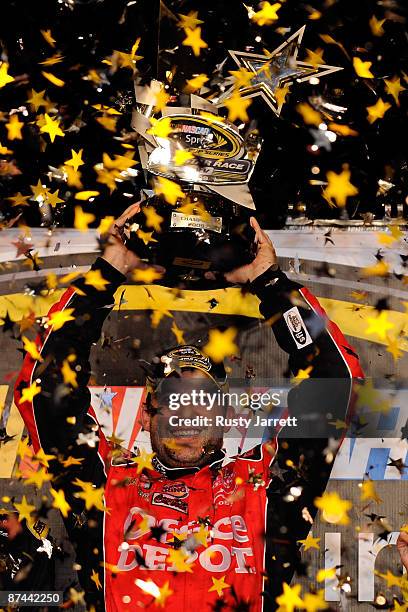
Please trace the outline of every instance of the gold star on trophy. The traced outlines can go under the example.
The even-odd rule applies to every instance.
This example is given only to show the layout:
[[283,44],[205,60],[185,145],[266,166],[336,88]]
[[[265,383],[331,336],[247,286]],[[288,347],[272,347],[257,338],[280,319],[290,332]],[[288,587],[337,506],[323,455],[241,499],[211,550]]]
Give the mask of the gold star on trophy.
[[[342,68],[328,65],[298,61],[297,56],[306,26],[303,26],[278,47],[270,53],[260,54],[229,50],[229,54],[238,66],[253,74],[251,83],[239,88],[238,92],[241,98],[249,98],[261,96],[277,116],[279,116],[284,102],[284,96],[279,95],[278,91],[294,81],[300,82],[307,81],[312,77],[318,78],[343,69]],[[218,106],[224,106],[226,101],[237,91],[236,84],[234,84],[223,93],[219,99]]]

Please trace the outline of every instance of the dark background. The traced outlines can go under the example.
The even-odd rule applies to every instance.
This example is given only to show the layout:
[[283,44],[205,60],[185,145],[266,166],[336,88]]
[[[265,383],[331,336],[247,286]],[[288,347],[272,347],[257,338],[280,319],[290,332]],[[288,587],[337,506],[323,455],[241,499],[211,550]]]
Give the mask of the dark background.
[[[322,187],[309,185],[310,179],[325,180],[327,169],[340,172],[344,163],[350,164],[351,182],[359,188],[359,195],[348,199],[346,217],[359,220],[367,211],[383,219],[385,202],[390,204],[396,217],[396,206],[405,201],[408,172],[406,158],[406,123],[407,91],[401,92],[399,108],[384,88],[384,78],[401,77],[401,83],[407,87],[408,63],[406,21],[406,5],[400,0],[386,0],[380,3],[370,0],[313,0],[312,4],[295,0],[285,0],[279,11],[279,20],[270,26],[259,27],[249,19],[244,3],[234,0],[168,0],[161,4],[156,0],[44,0],[38,1],[8,0],[1,3],[0,35],[3,59],[10,63],[9,72],[17,80],[0,90],[0,142],[13,150],[13,155],[4,157],[22,173],[13,175],[3,171],[0,176],[1,220],[4,224],[21,212],[28,225],[72,226],[73,217],[73,190],[47,173],[70,157],[71,148],[83,148],[86,165],[81,168],[84,189],[97,189],[101,194],[91,203],[82,203],[84,210],[96,213],[97,221],[106,214],[117,215],[132,202],[122,192],[137,194],[145,179],[143,174],[124,182],[111,194],[106,186],[97,183],[93,166],[102,160],[102,152],[122,153],[121,140],[131,132],[130,117],[133,101],[132,71],[123,67],[112,74],[102,61],[116,50],[128,52],[138,36],[142,39],[137,54],[145,57],[137,63],[139,74],[147,83],[152,78],[163,78],[167,69],[176,67],[173,88],[175,94],[193,74],[204,73],[211,77],[217,65],[226,58],[228,49],[247,50],[262,53],[263,49],[273,50],[306,22],[307,27],[298,59],[304,60],[307,49],[323,48],[325,64],[344,67],[342,71],[322,78],[316,87],[306,83],[294,84],[278,119],[260,99],[255,99],[248,112],[256,121],[265,142],[250,184],[260,219],[266,228],[278,228],[284,226],[289,205],[305,204],[309,218],[344,218],[346,212],[329,206],[321,195]],[[311,151],[312,134],[296,110],[298,102],[310,102],[310,96],[320,94],[327,101],[347,107],[342,122],[358,132],[358,136],[338,137],[331,150]],[[67,130],[78,117],[83,124],[78,131],[67,133],[52,144],[47,136],[39,138],[35,112],[27,103],[32,87],[37,91],[46,90],[46,95],[56,104],[62,127]],[[12,207],[5,198],[18,192],[28,194],[39,178],[53,191],[58,188],[65,202],[53,209],[52,219],[43,220],[34,200],[24,207]],[[186,34],[176,26],[177,13],[186,14],[195,9],[203,22],[201,36],[208,44],[197,59],[189,48],[180,44]],[[29,115],[18,117],[25,122],[22,140],[7,141],[6,123],[10,110],[26,105]],[[98,103],[122,110],[115,134],[103,128],[95,119],[97,112],[91,106]],[[379,97],[393,105],[382,119],[370,125],[366,118],[366,107],[375,104]],[[352,65],[353,56],[372,63],[373,80],[357,77]],[[372,15],[385,20],[383,37],[374,36],[368,24]],[[56,87],[40,74],[45,69],[66,81],[64,87]],[[57,52],[64,56],[63,61],[52,66],[38,64]],[[104,79],[100,86],[83,78],[94,68]],[[393,184],[385,195],[377,195],[379,178],[387,180]],[[56,42],[54,49],[45,41],[39,30],[51,29]],[[339,45],[324,43],[319,34],[329,34]],[[313,10],[321,11],[320,19],[308,19]],[[245,4],[259,10],[258,2],[249,0]],[[311,174],[312,165],[321,168],[317,177]],[[227,62],[224,74],[234,66]]]

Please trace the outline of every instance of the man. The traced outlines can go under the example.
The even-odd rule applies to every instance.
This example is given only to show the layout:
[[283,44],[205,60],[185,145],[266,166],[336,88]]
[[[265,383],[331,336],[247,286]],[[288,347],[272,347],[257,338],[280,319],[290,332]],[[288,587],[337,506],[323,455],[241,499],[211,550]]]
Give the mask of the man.
[[[72,510],[66,519],[67,530],[76,547],[80,581],[86,591],[87,600],[102,609],[100,583],[104,583],[105,603],[108,612],[164,607],[169,612],[185,610],[274,610],[284,582],[289,582],[298,564],[298,539],[306,537],[314,511],[313,499],[323,492],[332,467],[323,454],[332,431],[326,421],[344,418],[351,395],[353,378],[362,376],[357,356],[338,329],[327,317],[315,297],[305,288],[289,280],[279,269],[273,245],[253,217],[251,221],[258,250],[253,262],[226,275],[229,283],[247,284],[260,300],[260,311],[272,327],[279,346],[289,354],[289,366],[293,372],[306,371],[310,377],[289,393],[289,412],[294,415],[315,415],[308,430],[315,436],[294,440],[281,431],[279,453],[276,440],[268,441],[243,456],[226,461],[220,431],[205,428],[178,430],[170,428],[167,412],[169,393],[195,387],[224,388],[226,375],[222,365],[213,364],[198,347],[179,347],[163,356],[159,376],[149,375],[149,393],[142,417],[144,429],[148,430],[155,456],[151,462],[144,456],[123,458],[99,431],[98,450],[80,442],[93,440],[95,426],[87,385],[90,373],[89,357],[91,345],[98,340],[104,321],[114,303],[114,293],[140,261],[135,254],[127,250],[121,238],[126,220],[139,211],[138,203],[129,208],[114,224],[106,250],[91,268],[107,282],[102,291],[80,279],[51,311],[70,309],[73,318],[58,329],[47,329],[37,343],[42,359],[37,361],[28,355],[16,387],[16,401],[28,427],[34,446],[58,457],[49,465],[54,474],[53,489],[63,489]],[[107,512],[84,511],[83,499],[76,497],[89,481],[100,487],[104,481]],[[31,401],[20,402],[22,390],[36,380],[42,390]],[[77,375],[67,384],[67,367]],[[290,498],[285,494],[296,485],[296,495]],[[189,406],[190,415],[199,413],[200,408]],[[313,383],[327,381],[320,388]]]

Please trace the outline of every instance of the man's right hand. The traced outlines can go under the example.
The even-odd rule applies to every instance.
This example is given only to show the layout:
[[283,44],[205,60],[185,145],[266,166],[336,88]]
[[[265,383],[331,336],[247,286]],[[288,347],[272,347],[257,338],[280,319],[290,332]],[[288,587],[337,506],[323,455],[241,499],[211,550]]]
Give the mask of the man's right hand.
[[121,236],[122,229],[126,222],[140,211],[140,201],[129,206],[123,213],[112,225],[107,234],[107,245],[102,256],[104,259],[120,272],[125,275],[142,265],[140,259],[133,251],[128,250],[123,242]]

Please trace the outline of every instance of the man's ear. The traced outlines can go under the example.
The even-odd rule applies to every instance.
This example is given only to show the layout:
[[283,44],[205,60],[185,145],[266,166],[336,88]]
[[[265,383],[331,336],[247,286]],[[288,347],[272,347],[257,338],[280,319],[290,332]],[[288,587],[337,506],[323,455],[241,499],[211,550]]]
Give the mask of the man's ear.
[[141,413],[141,422],[143,430],[150,432],[150,424],[152,409],[152,394],[147,394],[146,401],[142,404]]

